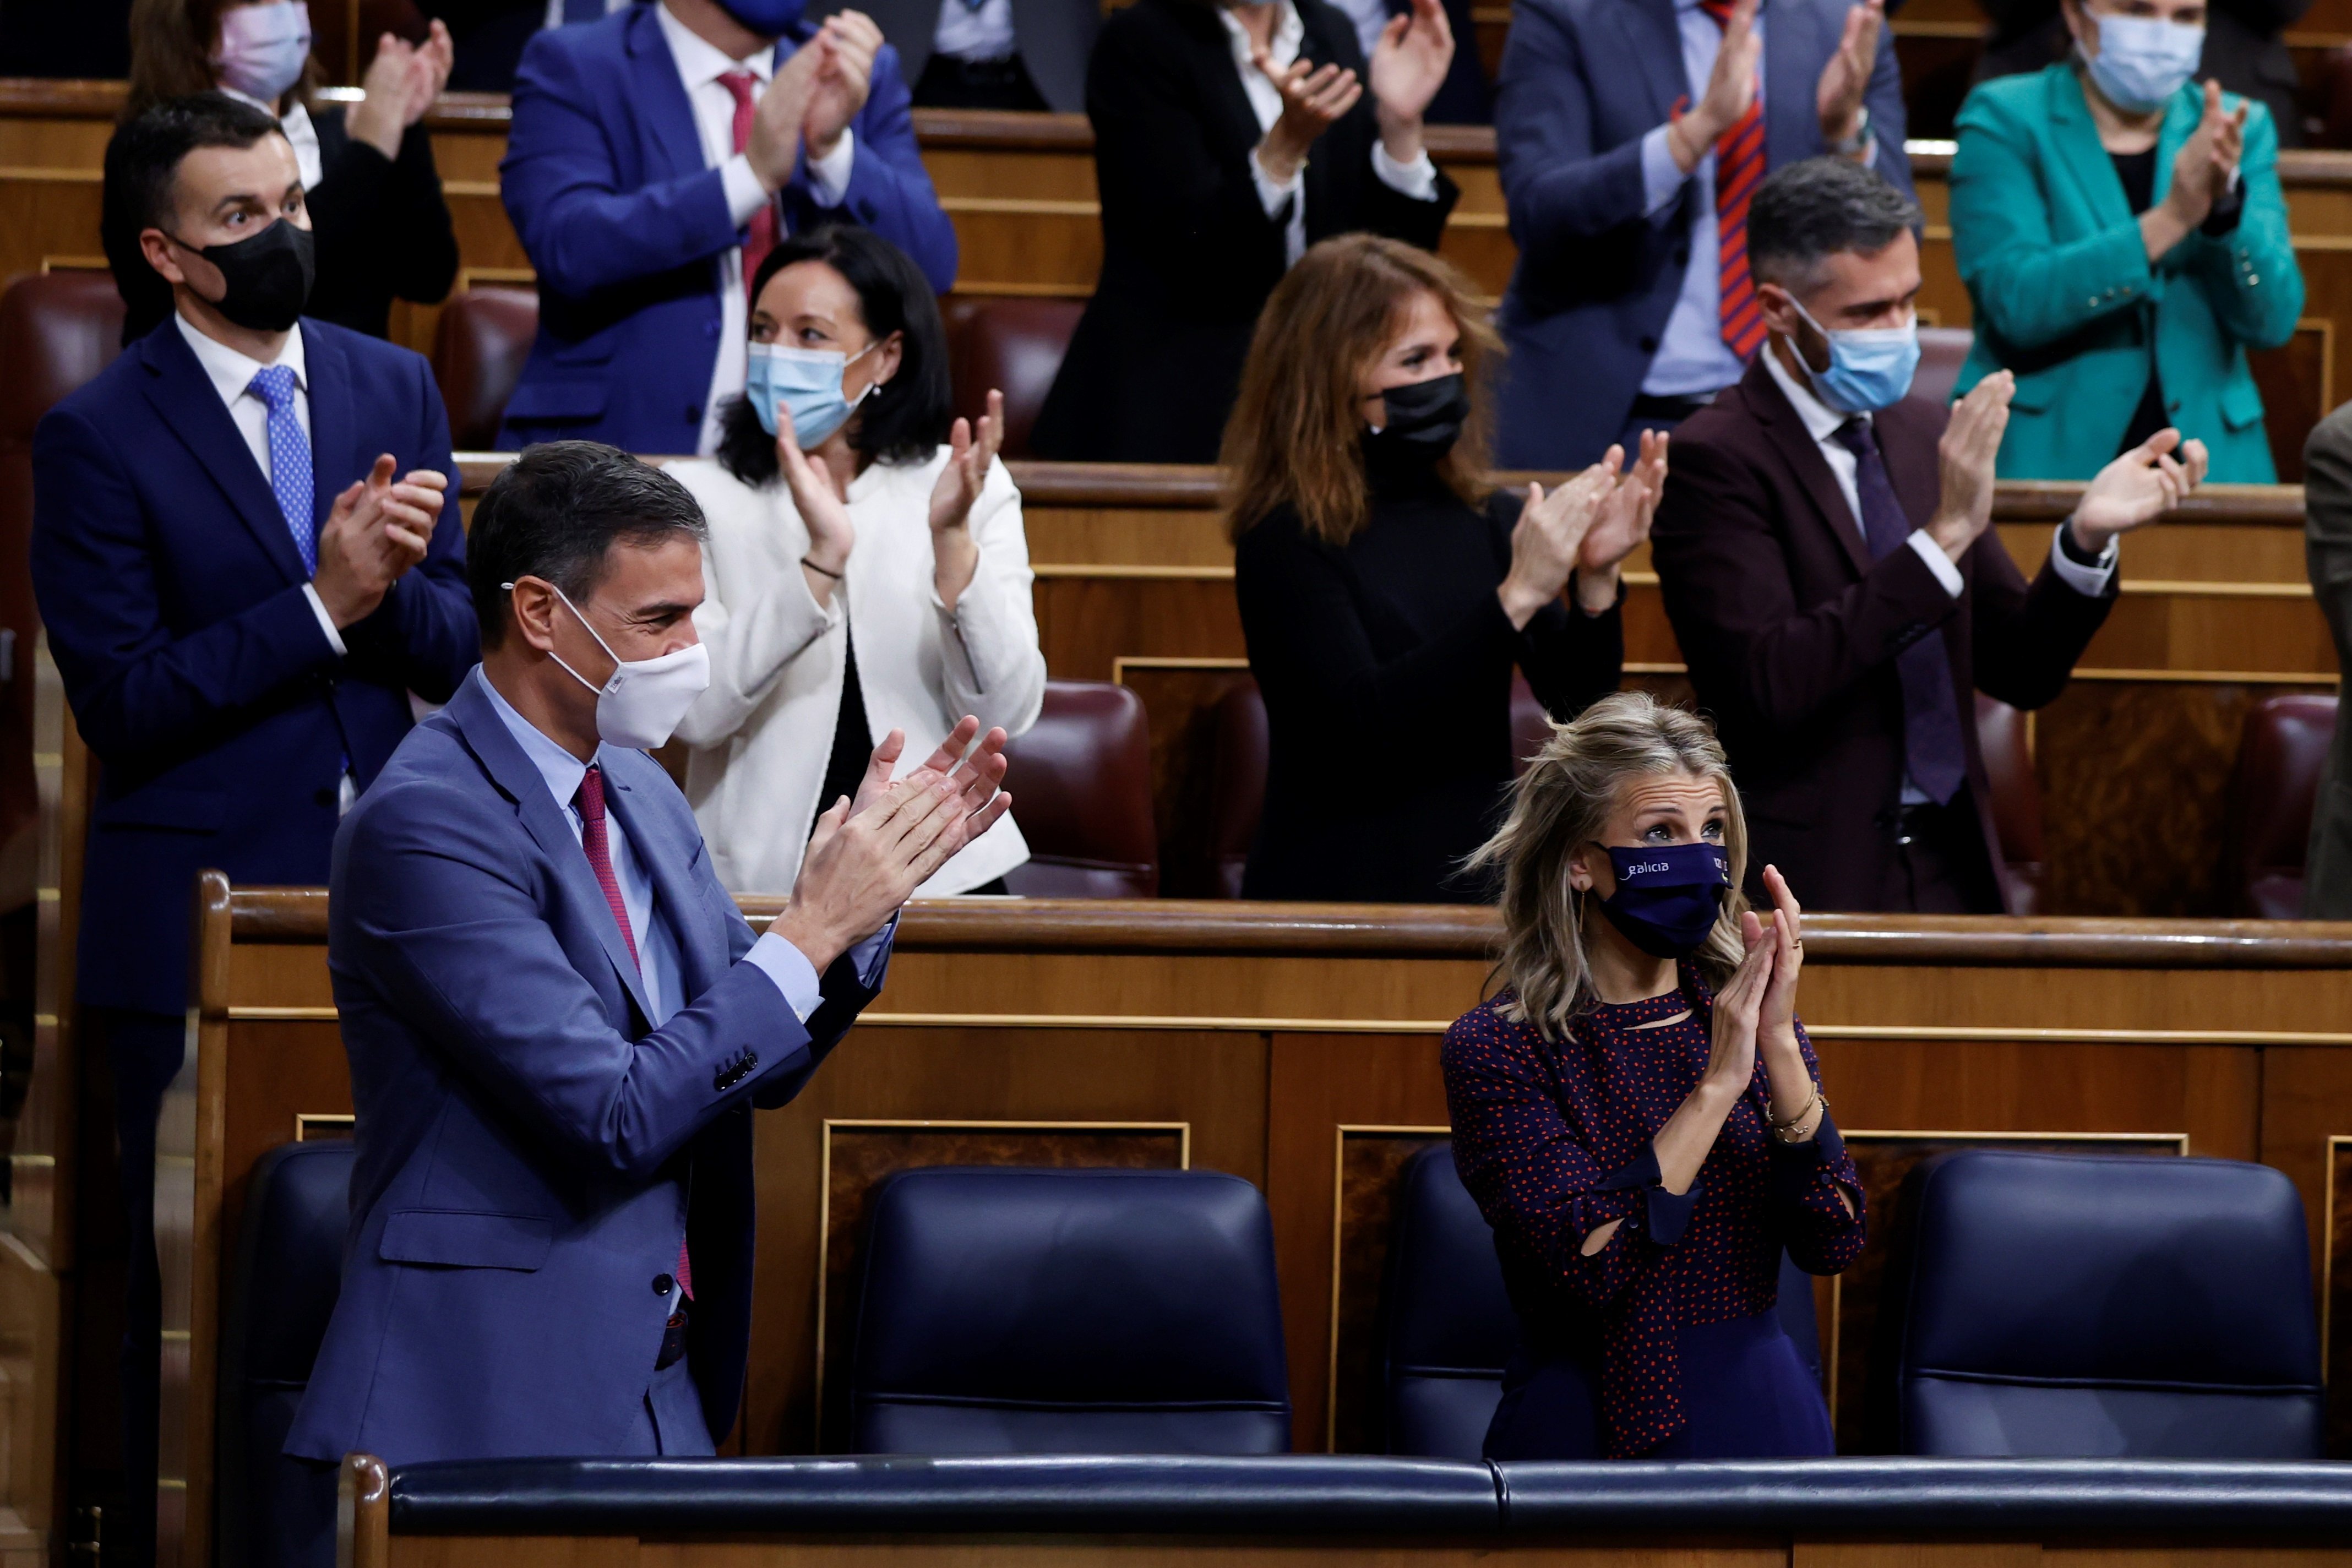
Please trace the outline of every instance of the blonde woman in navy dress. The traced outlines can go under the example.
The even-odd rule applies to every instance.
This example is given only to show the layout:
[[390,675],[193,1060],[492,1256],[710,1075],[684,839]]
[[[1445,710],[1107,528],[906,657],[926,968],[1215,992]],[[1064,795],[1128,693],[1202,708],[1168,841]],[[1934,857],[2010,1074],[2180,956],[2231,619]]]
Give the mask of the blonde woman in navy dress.
[[1504,874],[1501,990],[1451,1027],[1442,1051],[1458,1169],[1495,1234],[1521,1335],[1486,1446],[1489,1458],[1710,1458],[1828,1455],[1833,1447],[1824,1398],[1778,1322],[1775,1289],[1783,1247],[1805,1271],[1831,1275],[1851,1264],[1864,1244],[1864,1194],[1822,1093],[1814,1054],[1794,1013],[1802,951],[1800,905],[1775,868],[1763,874],[1776,908],[1760,921],[1742,898],[1746,827],[1722,750],[1705,721],[1634,691],[1604,697],[1555,735],[1515,788],[1508,819],[1476,858]]

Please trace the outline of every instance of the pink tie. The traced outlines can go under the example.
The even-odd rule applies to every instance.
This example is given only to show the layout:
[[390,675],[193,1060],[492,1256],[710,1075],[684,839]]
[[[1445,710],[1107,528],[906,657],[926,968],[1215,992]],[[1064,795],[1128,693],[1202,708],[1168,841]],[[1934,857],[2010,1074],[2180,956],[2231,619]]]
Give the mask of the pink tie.
[[[718,79],[736,100],[732,127],[732,150],[740,154],[747,150],[757,105],[757,79],[751,72],[739,70],[722,74]],[[742,251],[743,275],[747,290],[761,261],[777,240],[776,213],[772,201],[751,216]]]
[[[593,763],[586,769],[573,802],[582,817],[582,846],[634,962],[641,964],[630,921],[611,861],[607,831],[604,795],[601,767]],[[691,1275],[687,1247],[683,1240],[675,1275],[681,1292],[688,1300],[692,1298]]]

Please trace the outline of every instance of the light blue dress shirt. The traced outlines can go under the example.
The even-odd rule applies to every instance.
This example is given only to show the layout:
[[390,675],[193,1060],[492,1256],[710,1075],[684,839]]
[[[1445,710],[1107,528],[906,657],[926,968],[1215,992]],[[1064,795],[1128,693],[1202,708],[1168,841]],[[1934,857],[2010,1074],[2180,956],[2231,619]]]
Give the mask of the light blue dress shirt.
[[[681,954],[670,922],[654,918],[655,889],[649,872],[638,859],[618,816],[608,810],[606,819],[608,852],[639,955],[641,978],[650,1012],[649,1024],[657,1028],[684,1005]],[[583,819],[573,803],[587,766],[514,710],[478,667],[475,673],[504,723],[545,781],[577,839],[583,832]],[[790,942],[772,932],[761,936],[744,956],[775,984],[798,1018],[804,1022],[822,1002],[821,981],[809,959]],[[870,982],[875,966],[895,931],[896,916],[882,931],[852,950],[851,956],[861,979]]]

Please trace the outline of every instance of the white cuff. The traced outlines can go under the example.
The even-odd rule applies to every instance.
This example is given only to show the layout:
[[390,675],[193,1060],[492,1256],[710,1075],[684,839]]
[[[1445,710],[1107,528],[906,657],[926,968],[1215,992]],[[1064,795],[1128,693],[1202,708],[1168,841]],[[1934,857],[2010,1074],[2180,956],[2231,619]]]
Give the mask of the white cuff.
[[302,586],[302,591],[333,653],[339,658],[347,656],[347,649],[338,629],[313,584],[306,582]]
[[1279,218],[1286,203],[1300,198],[1303,189],[1303,164],[1286,183],[1277,184],[1271,179],[1260,163],[1257,149],[1253,149],[1249,160],[1250,171],[1265,212],[1269,218]]
[[1862,166],[1875,170],[1879,162],[1880,144],[1874,129],[1868,136],[1863,153]]
[[1681,171],[1667,139],[1670,126],[1661,124],[1644,134],[1640,147],[1644,195],[1644,216],[1654,216],[1675,199],[1689,176]]
[[2061,522],[2053,532],[2051,552],[2051,564],[2062,581],[2076,592],[2089,597],[2099,597],[2105,593],[2114,575],[2119,558],[2119,536],[2110,536],[2096,565],[2086,566],[2070,557],[2059,541],[2068,522]]
[[1384,185],[1412,199],[1422,201],[1434,201],[1438,195],[1436,169],[1426,150],[1411,164],[1401,163],[1391,155],[1377,138],[1370,152],[1374,174]]
[[811,961],[788,941],[772,931],[760,937],[747,952],[744,960],[757,967],[775,984],[797,1018],[804,1023],[822,1002],[821,983]]
[[1959,571],[1942,548],[1926,530],[1915,530],[1906,541],[1928,565],[1938,582],[1951,597],[1957,599],[1962,594],[1965,584]]
[[854,161],[854,132],[845,127],[833,153],[821,159],[808,159],[805,163],[815,204],[824,208],[837,208],[845,202],[851,177]]
[[722,184],[732,226],[740,230],[772,199],[772,194],[765,190],[751,169],[746,153],[735,153],[721,167]]

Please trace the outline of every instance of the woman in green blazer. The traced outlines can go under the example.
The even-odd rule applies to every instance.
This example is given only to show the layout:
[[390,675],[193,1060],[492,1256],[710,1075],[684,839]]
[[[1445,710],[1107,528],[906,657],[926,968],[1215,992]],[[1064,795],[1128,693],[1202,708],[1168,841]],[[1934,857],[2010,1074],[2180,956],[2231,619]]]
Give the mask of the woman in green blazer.
[[[2192,0],[2154,0],[2162,16],[2121,17],[2067,0],[2063,8],[2078,42],[2075,60],[1979,85],[1961,110],[1948,207],[1958,270],[1973,301],[1976,337],[1957,392],[2005,367],[2017,382],[1997,471],[2005,479],[2089,479],[2118,454],[2169,425],[2208,446],[2213,481],[2269,482],[2276,478],[2246,350],[2284,344],[2294,330],[2305,299],[2276,171],[2276,133],[2265,109],[2186,79],[2201,44],[2202,6]],[[2097,60],[2104,31],[2111,58]]]

